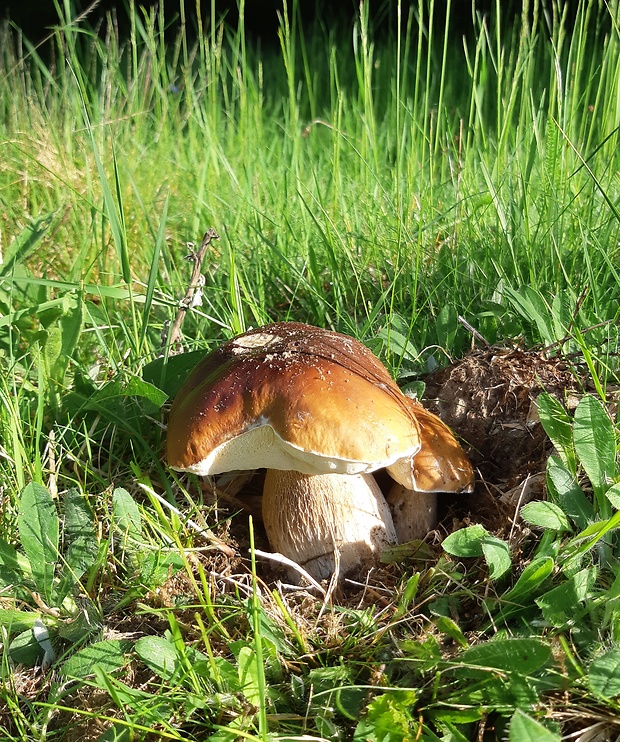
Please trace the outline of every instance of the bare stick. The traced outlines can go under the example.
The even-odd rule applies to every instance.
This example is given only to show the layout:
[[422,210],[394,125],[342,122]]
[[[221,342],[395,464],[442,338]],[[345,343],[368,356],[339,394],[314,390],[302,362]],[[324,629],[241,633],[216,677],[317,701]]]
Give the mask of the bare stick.
[[458,314],[457,321],[467,330],[471,333],[474,339],[476,339],[484,344],[486,348],[490,348],[491,345],[482,334],[469,323],[465,318]]
[[[617,320],[611,319],[606,321],[600,322],[578,331],[582,334],[582,335],[596,329],[607,326],[612,324]],[[572,335],[568,334],[565,337],[543,348],[543,352],[546,352],[562,345],[572,339]],[[573,324],[573,320],[571,320],[571,325]]]
[[179,303],[179,308],[168,338],[168,345],[171,347],[179,342],[181,337],[181,327],[188,309],[192,306],[195,299],[195,295],[197,290],[201,289],[204,284],[204,277],[201,272],[201,266],[207,249],[214,239],[219,239],[219,236],[213,228],[209,228],[203,238],[202,242],[198,251],[193,251],[186,257],[194,263],[190,283],[184,296]]
[[273,561],[291,568],[307,579],[311,586],[320,591],[325,596],[325,589],[298,564],[294,561],[277,552],[265,552],[255,548],[254,552],[256,556]]

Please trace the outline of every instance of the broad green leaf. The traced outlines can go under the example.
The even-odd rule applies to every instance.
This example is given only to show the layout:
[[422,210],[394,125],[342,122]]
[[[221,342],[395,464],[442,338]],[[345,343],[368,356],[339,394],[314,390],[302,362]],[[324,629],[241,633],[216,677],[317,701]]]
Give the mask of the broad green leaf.
[[120,547],[127,561],[128,568],[132,570],[139,570],[150,565],[143,563],[142,557],[144,553],[142,541],[142,520],[139,508],[135,501],[124,488],[116,488],[113,493],[113,523],[120,536]]
[[153,636],[147,636],[139,639],[136,643],[134,649],[139,658],[154,672],[161,678],[168,681],[175,679],[178,681],[183,673],[183,669],[180,663],[177,651],[172,643],[163,637]]
[[464,651],[453,660],[455,668],[461,665],[476,666],[482,669],[495,669],[522,675],[529,675],[535,672],[545,665],[551,657],[551,650],[548,645],[537,639],[509,638],[511,639],[497,639],[479,644]]
[[58,636],[73,645],[82,646],[85,641],[89,640],[93,640],[93,632],[97,626],[103,625],[104,620],[100,608],[93,603],[82,598],[79,605],[73,601],[65,600],[64,604],[65,608],[71,610],[71,618],[60,621],[57,630]]
[[194,649],[198,657],[193,665],[193,669],[196,675],[205,678],[214,683],[220,692],[234,692],[238,690],[239,683],[237,667],[231,662],[222,657],[214,657],[208,660],[199,658],[205,656]]
[[197,350],[166,358],[158,358],[145,365],[142,370],[142,374],[144,381],[158,388],[171,397],[175,396],[181,386],[193,369],[208,353],[204,350]]
[[130,727],[119,723],[114,723],[104,733],[97,738],[96,742],[132,742],[134,738],[134,734]]
[[116,488],[113,493],[113,512],[114,522],[117,528],[128,538],[140,540],[142,533],[142,520],[139,508],[137,504],[130,494],[123,488]]
[[94,537],[95,533],[94,521],[95,516],[86,496],[78,488],[71,488],[63,495],[64,517],[64,526],[63,531],[64,535],[65,549],[69,547],[74,539],[81,537]]
[[451,737],[441,737],[441,742],[471,742],[471,737],[466,737],[459,732],[453,725],[470,724],[481,720],[484,716],[485,712],[481,707],[476,708],[443,708],[432,711],[429,715],[432,719],[441,722],[442,726],[446,724],[450,725]]
[[154,410],[160,408],[168,398],[168,395],[160,389],[138,377],[132,377],[126,381],[118,379],[112,380],[99,389],[90,401],[89,406],[96,408],[103,406],[108,402],[129,397],[139,397],[151,403]]
[[16,665],[23,665],[27,667],[33,667],[42,661],[44,650],[35,637],[31,628],[23,631],[12,639],[8,647],[8,654],[12,662]]
[[491,535],[487,535],[481,540],[482,549],[485,560],[489,567],[489,571],[491,579],[498,579],[505,575],[511,568],[511,558],[509,545],[504,541]]
[[562,462],[558,457],[550,456],[547,461],[547,485],[550,497],[558,501],[563,511],[575,524],[580,529],[584,529],[594,518],[594,510],[592,504],[579,485],[576,478]]
[[87,571],[95,563],[98,553],[98,544],[94,533],[91,537],[85,536],[78,537],[72,541],[64,558],[60,575],[60,580],[58,588],[58,601],[61,602],[71,591]]
[[453,556],[462,557],[477,557],[483,555],[482,540],[490,535],[488,532],[481,524],[476,524],[456,531],[451,534],[442,542],[442,546],[446,552]]
[[[21,572],[17,572],[1,564],[0,565],[0,594],[9,595],[13,598],[28,600],[29,594],[24,591],[24,578]],[[32,585],[29,586],[32,590]]]
[[364,717],[358,724],[353,736],[353,742],[408,742],[411,738],[412,718],[409,709],[417,702],[415,691],[408,691],[404,696],[402,691],[394,691],[376,697],[369,703]]
[[407,337],[396,330],[392,328],[383,328],[377,333],[376,338],[384,343],[387,348],[389,353],[393,354],[398,357],[413,361],[417,361],[419,357],[419,353],[413,344],[409,341]]
[[358,721],[365,699],[367,696],[363,689],[354,685],[346,685],[335,689],[333,700],[335,706],[339,713],[346,718],[353,721]]
[[558,452],[562,462],[572,475],[576,477],[576,461],[573,441],[572,420],[568,413],[560,402],[554,397],[546,392],[541,392],[536,401],[539,416],[542,426]]
[[40,484],[33,482],[25,486],[21,494],[18,513],[18,525],[20,540],[24,551],[31,565],[33,578],[37,588],[48,605],[53,605],[52,599],[54,583],[54,574],[58,555],[59,533],[59,522],[55,504],[48,490]]
[[527,522],[538,527],[559,532],[571,531],[571,527],[566,515],[560,507],[553,503],[545,501],[533,501],[523,506],[520,511],[521,517]]
[[573,432],[575,449],[579,460],[591,482],[597,499],[601,498],[612,483],[615,473],[615,456],[616,452],[614,430],[609,416],[599,400],[593,396],[587,395],[581,400],[575,411],[574,426]]
[[[181,682],[189,669],[207,678],[212,674],[218,674],[218,658],[214,658],[213,665],[207,656],[190,646],[182,644],[178,649],[169,638],[157,636],[149,636],[140,638],[136,643],[134,649],[139,658],[154,672],[163,679],[173,683]],[[222,680],[219,676],[216,680]]]
[[429,636],[426,640],[421,641],[410,639],[406,639],[399,642],[399,647],[407,659],[412,661],[421,672],[427,672],[435,670],[442,660],[442,650],[437,639],[433,636]]
[[502,601],[508,603],[519,603],[524,599],[529,600],[541,586],[552,574],[554,567],[554,560],[550,557],[545,557],[536,559],[525,568],[514,586],[502,596]]
[[94,515],[86,499],[77,488],[71,488],[64,496],[64,509],[65,513],[64,528],[64,542],[65,552],[58,590],[59,602],[61,602],[83,575],[95,562],[98,552],[98,543],[94,523]]
[[110,673],[124,666],[126,662],[126,654],[130,646],[129,642],[117,640],[103,640],[92,644],[78,651],[65,662],[60,669],[60,673],[66,677],[82,679],[94,674],[97,669]]
[[575,299],[573,295],[567,291],[563,291],[556,294],[553,299],[551,308],[552,310],[552,321],[555,335],[557,339],[563,339],[567,334],[568,329],[574,318],[575,304]]
[[48,301],[18,309],[12,312],[0,316],[0,328],[16,323],[24,318],[39,314],[43,310],[62,306],[63,299],[53,299],[55,300]]
[[439,630],[450,637],[464,648],[469,646],[469,643],[457,623],[450,618],[445,616],[439,616],[433,621]]
[[137,376],[132,376],[124,387],[123,396],[136,396],[149,401],[158,411],[168,398],[168,395],[164,392],[155,386],[146,382]]
[[33,611],[25,611],[14,609],[10,609],[0,608],[0,626],[4,628],[11,634],[32,628],[37,620],[41,618],[41,614]]
[[562,736],[554,733],[519,709],[516,710],[511,719],[509,727],[509,742],[561,742]]
[[129,686],[111,675],[101,666],[97,664],[93,665],[94,684],[107,692],[117,705],[125,714],[127,708],[140,712],[140,722],[145,725],[157,725],[162,723],[167,724],[173,714],[172,705],[168,700],[165,693],[152,693]]
[[620,510],[620,483],[615,483],[610,489],[606,491],[605,496],[616,510]]
[[47,337],[43,350],[43,356],[47,378],[59,385],[63,385],[64,379],[68,365],[79,339],[83,323],[83,304],[81,294],[75,296],[66,295],[63,299],[63,312],[47,330]]
[[594,660],[590,666],[588,676],[590,686],[594,693],[605,698],[613,698],[620,695],[620,649],[615,648]]
[[588,569],[582,570],[563,583],[536,599],[536,604],[541,608],[544,618],[554,626],[560,627],[577,620],[580,612],[579,608],[591,597],[597,574],[597,569],[593,567]]
[[31,574],[30,562],[10,544],[0,538],[0,566],[2,566],[16,575]]
[[184,568],[184,562],[183,557],[176,551],[160,550],[146,552],[140,559],[139,569],[141,582],[151,588],[155,588],[165,583],[172,573],[173,574]]
[[244,646],[240,650],[237,657],[240,688],[248,702],[259,708],[263,700],[261,697],[256,654],[252,648],[248,646]]
[[343,665],[337,665],[329,667],[319,667],[311,669],[308,675],[308,679],[313,685],[315,692],[326,693],[344,685],[351,683],[351,668]]

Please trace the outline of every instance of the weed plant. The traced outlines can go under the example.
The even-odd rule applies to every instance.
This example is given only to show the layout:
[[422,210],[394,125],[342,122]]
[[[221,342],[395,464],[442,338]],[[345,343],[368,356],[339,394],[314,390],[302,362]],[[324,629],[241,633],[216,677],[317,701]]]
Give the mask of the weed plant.
[[[113,14],[97,25],[59,0],[57,24],[39,47],[6,22],[0,30],[0,371],[0,736],[7,740],[345,740],[466,740],[470,739],[551,740],[594,724],[618,734],[620,638],[618,423],[612,402],[618,373],[620,290],[620,6],[617,1],[583,0],[570,20],[566,4],[528,0],[516,20],[504,18],[499,0],[487,16],[472,8],[471,31],[461,38],[451,23],[453,2],[440,14],[434,0],[396,4],[397,26],[378,36],[363,1],[354,25],[302,24],[297,2],[281,7],[278,45],[257,44],[244,29],[243,2],[236,27],[186,1],[175,18],[163,2],[149,11],[128,3],[129,32],[122,36]],[[368,344],[402,380],[460,357],[473,341],[461,317],[490,343],[538,345],[587,371],[591,389],[572,414],[550,396],[540,400],[540,417],[557,450],[547,468],[548,501],[528,505],[520,515],[536,536],[517,545],[474,524],[447,537],[441,557],[424,551],[391,554],[394,586],[348,586],[355,598],[328,605],[262,581],[254,560],[252,523],[247,530],[252,560],[227,545],[229,522],[204,503],[198,483],[174,477],[161,461],[167,403],[198,354],[240,331],[272,320],[293,319],[352,334]],[[169,358],[166,337],[188,283],[187,255],[210,226],[220,234],[204,261],[205,288],[183,324],[185,354]]]

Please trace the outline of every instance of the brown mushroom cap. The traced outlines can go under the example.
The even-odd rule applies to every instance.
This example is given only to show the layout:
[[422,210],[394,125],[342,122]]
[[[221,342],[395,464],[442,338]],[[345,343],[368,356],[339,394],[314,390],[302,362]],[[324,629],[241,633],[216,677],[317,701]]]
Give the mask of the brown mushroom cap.
[[421,447],[412,459],[402,459],[387,467],[389,474],[403,487],[414,492],[427,493],[473,492],[474,474],[470,461],[448,426],[437,416],[412,399],[408,398],[412,413],[418,422]]
[[474,473],[469,460],[450,429],[436,416],[414,400],[409,400],[412,411],[418,422],[420,433],[421,449],[413,458],[400,460],[386,469],[395,481],[388,493],[386,498],[392,512],[397,538],[400,543],[423,538],[436,527],[438,506],[436,493],[472,492],[474,484]]
[[267,325],[238,336],[207,355],[193,371],[176,396],[169,416],[166,459],[172,468],[207,475],[228,471],[262,468],[298,471],[310,475],[328,473],[352,474],[371,471],[388,466],[401,459],[410,459],[420,449],[419,428],[410,405],[385,368],[369,349],[351,337],[298,323],[285,322]]

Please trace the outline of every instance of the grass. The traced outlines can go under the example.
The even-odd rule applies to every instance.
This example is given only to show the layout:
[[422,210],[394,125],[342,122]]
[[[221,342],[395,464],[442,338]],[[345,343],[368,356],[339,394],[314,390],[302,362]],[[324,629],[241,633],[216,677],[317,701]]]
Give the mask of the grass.
[[[0,30],[0,496],[1,734],[6,740],[70,739],[338,739],[371,740],[554,739],[591,724],[616,725],[619,710],[618,425],[605,411],[618,379],[620,38],[618,2],[580,2],[571,28],[561,6],[530,1],[514,22],[502,17],[500,2],[488,16],[472,15],[473,31],[462,38],[441,23],[434,2],[396,5],[401,31],[375,35],[365,3],[352,30],[338,25],[302,27],[296,2],[283,10],[278,45],[258,47],[238,28],[185,3],[175,19],[163,5],[146,13],[130,4],[128,34],[120,35],[112,17],[95,29],[66,2],[58,4],[58,24],[40,49],[7,24]],[[221,234],[205,257],[203,302],[187,315],[183,328],[186,350],[203,350],[253,325],[288,318],[346,332],[366,342],[403,382],[464,354],[473,340],[461,316],[491,343],[541,345],[587,371],[592,389],[572,415],[551,398],[541,405],[541,419],[558,452],[547,464],[548,501],[521,514],[537,536],[514,540],[476,524],[454,533],[442,549],[393,555],[386,584],[354,585],[332,605],[280,589],[246,554],[253,531],[238,532],[193,482],[177,479],[161,462],[167,399],[193,357],[163,364],[161,339],[189,282],[188,243],[197,244],[210,226]],[[48,633],[51,640],[50,666],[39,670]]]

